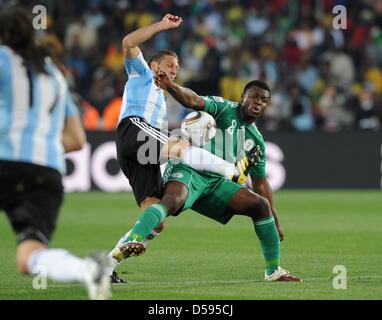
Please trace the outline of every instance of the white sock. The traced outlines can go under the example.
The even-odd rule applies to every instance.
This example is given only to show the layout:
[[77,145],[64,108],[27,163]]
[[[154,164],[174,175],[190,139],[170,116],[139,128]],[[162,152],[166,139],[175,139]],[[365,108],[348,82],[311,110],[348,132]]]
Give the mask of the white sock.
[[38,273],[43,274],[49,279],[62,282],[79,282],[84,283],[85,273],[88,267],[88,260],[80,258],[73,255],[66,250],[62,249],[42,249],[33,252],[28,261],[28,272],[31,274]]
[[186,164],[197,170],[213,172],[224,176],[229,179],[234,173],[235,165],[224,160],[220,158],[208,151],[197,147],[192,146],[185,149],[183,155],[182,161]]
[[[107,271],[109,275],[113,275],[112,274],[114,270],[120,263],[115,260],[112,256],[111,251],[108,255],[110,258],[110,267],[105,268]],[[124,259],[123,261],[125,261]]]
[[115,246],[108,254],[108,255],[110,259],[110,267],[107,268],[108,273],[111,275],[116,267],[125,260],[124,260],[120,262],[116,261],[113,257],[112,254],[115,248],[116,248],[122,244],[126,238],[130,235],[131,231],[130,229],[126,234],[121,237]]

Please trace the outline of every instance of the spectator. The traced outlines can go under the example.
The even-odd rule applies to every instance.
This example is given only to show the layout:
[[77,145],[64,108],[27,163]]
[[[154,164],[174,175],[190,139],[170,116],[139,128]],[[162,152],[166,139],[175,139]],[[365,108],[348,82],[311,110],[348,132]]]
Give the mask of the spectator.
[[69,24],[66,35],[65,40],[65,46],[66,50],[71,50],[73,47],[78,45],[84,51],[86,56],[89,56],[95,48],[98,42],[98,35],[97,30],[93,27],[87,24],[84,16],[80,16],[73,24]]
[[359,95],[357,100],[355,104],[356,107],[355,112],[356,124],[359,129],[368,130],[375,130],[379,129],[380,125],[377,112],[377,107],[375,99],[372,90],[363,89]]
[[[149,53],[168,47],[175,48],[183,65],[178,78],[181,83],[191,83],[191,89],[202,89],[207,92],[213,88],[219,88],[219,94],[236,101],[241,93],[239,89],[246,80],[263,77],[272,85],[273,96],[283,97],[287,102],[287,106],[277,103],[274,114],[262,120],[265,126],[271,128],[292,128],[299,130],[303,127],[312,129],[307,110],[314,114],[315,130],[340,130],[349,126],[358,127],[360,105],[366,105],[358,101],[359,94],[350,100],[351,89],[358,80],[368,86],[378,111],[382,96],[382,2],[353,0],[349,6],[346,30],[332,28],[334,1],[288,1],[282,0],[260,1],[194,1],[186,0],[168,1],[90,0],[85,2],[74,2],[64,6],[61,2],[48,2],[49,30],[42,32],[41,40],[60,60],[62,65],[65,60],[75,88],[102,114],[108,103],[117,97],[116,81],[123,70],[123,61],[120,51],[120,40],[126,32],[153,23],[158,15],[169,11],[185,17],[184,26],[175,33],[170,32],[160,35],[145,45],[144,51]],[[291,82],[297,82],[305,94],[299,93],[298,99],[287,90]],[[289,118],[275,116],[280,109],[287,110],[292,102],[294,107],[290,109]],[[182,112],[175,107],[179,118]]]
[[312,114],[311,103],[309,99],[302,91],[300,87],[296,84],[294,84],[291,89],[289,98],[287,98],[286,104],[289,110],[290,122],[292,128],[297,131],[310,131],[314,129],[314,123]]

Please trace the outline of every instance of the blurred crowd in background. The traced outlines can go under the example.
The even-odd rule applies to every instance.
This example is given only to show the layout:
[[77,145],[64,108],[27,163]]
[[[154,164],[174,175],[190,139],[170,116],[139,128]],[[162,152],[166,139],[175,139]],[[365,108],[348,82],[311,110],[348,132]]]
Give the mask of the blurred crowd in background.
[[[347,1],[323,0],[194,0],[164,0],[142,1],[138,0],[26,1],[0,1],[6,4],[17,2],[30,6],[41,4],[48,8],[48,29],[39,32],[39,40],[47,46],[63,66],[74,96],[80,106],[86,130],[114,130],[117,120],[127,77],[125,72],[121,43],[123,36],[136,29],[160,20],[166,12],[181,16],[184,21],[180,28],[161,33],[140,47],[147,61],[157,49],[172,49],[179,55],[180,68],[177,81],[203,95],[218,95],[230,100],[239,101],[244,84],[253,79],[264,79],[272,89],[272,101],[258,125],[264,130],[290,130],[302,132],[317,130],[332,132],[354,129],[367,130],[380,130],[382,119],[382,0]],[[179,127],[181,120],[189,111],[168,97],[169,129]],[[331,12],[336,5],[343,5],[347,11],[346,29],[333,29],[333,20],[337,14]]]

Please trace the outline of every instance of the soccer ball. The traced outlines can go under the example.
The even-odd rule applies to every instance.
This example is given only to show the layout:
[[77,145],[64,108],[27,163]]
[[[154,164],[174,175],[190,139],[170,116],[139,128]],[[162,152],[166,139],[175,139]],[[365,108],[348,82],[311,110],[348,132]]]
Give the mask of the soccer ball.
[[202,146],[209,143],[213,139],[216,134],[216,123],[214,118],[209,114],[205,112],[201,111],[196,111],[189,114],[182,120],[181,127],[181,132],[183,136],[187,139],[194,145],[198,146]]

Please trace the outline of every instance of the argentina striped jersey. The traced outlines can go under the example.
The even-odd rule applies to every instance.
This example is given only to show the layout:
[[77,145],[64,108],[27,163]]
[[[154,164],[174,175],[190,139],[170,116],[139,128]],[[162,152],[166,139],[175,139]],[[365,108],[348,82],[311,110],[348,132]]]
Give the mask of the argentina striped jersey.
[[167,129],[167,121],[166,104],[163,90],[155,85],[152,71],[145,60],[141,52],[138,56],[132,59],[125,59],[125,68],[128,75],[128,80],[125,86],[120,114],[118,123],[124,118],[133,116],[143,118],[147,123],[156,128],[161,129]]
[[62,173],[65,172],[64,148],[62,141],[62,134],[65,118],[77,114],[77,110],[70,95],[65,78],[53,63],[47,57],[46,62],[46,70],[49,74],[38,73],[28,70],[23,64],[23,59],[10,48],[6,46],[0,46],[0,160],[31,163],[56,169]]

